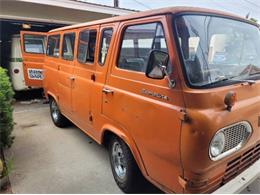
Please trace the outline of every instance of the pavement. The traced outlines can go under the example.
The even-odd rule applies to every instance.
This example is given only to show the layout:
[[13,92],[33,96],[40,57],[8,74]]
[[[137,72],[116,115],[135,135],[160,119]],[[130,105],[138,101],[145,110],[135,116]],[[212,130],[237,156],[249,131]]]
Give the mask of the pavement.
[[13,193],[25,193],[29,194],[34,193],[107,193],[122,193],[114,181],[110,167],[108,154],[105,148],[97,144],[90,138],[77,128],[73,126],[64,129],[58,128],[52,123],[49,113],[49,109],[48,105],[40,103],[35,103],[27,104],[25,101],[23,105],[18,102],[14,108],[14,120],[16,124],[14,130],[15,140],[12,148],[6,152],[9,159],[13,159],[13,170],[10,175],[10,180]]
[[[10,180],[13,193],[67,193],[109,193],[118,194],[122,193],[116,184],[113,178],[110,166],[107,150],[103,147],[99,145],[75,126],[61,129],[56,127],[52,122],[50,117],[48,105],[38,101],[20,101],[15,104],[14,109],[14,116],[15,126],[14,130],[15,140],[13,146],[5,152],[8,159],[11,159],[13,163],[13,169],[10,175]],[[260,193],[260,178],[259,178],[246,188],[242,193]],[[147,193],[159,193],[161,192],[154,188]]]

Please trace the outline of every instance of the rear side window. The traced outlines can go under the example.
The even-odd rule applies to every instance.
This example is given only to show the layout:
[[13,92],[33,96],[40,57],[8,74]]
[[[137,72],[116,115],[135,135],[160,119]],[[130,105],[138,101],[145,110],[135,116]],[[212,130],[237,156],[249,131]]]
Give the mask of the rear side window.
[[109,48],[112,37],[113,30],[111,29],[106,29],[102,31],[102,35],[100,47],[99,56],[99,62],[102,66],[105,62],[106,58]]
[[83,30],[85,31],[81,31],[79,35],[78,52],[77,58],[80,63],[84,63],[88,62],[92,63],[94,62],[96,43],[96,37],[97,33],[96,30]]
[[128,70],[141,72],[145,72],[150,51],[154,49],[163,51],[167,52],[167,48],[163,28],[160,23],[150,23],[148,24],[134,25],[126,28],[124,32],[118,63],[119,68]]
[[63,38],[62,49],[62,58],[66,60],[71,60],[69,61],[73,60],[74,56],[74,47],[75,37],[75,33],[70,33],[68,34],[64,34]]
[[25,34],[24,37],[24,48],[25,52],[30,53],[40,54],[44,54],[45,52],[45,42],[46,36],[42,35],[31,35]]
[[50,56],[55,57],[59,57],[59,51],[60,39],[60,35],[52,35],[48,37],[47,51],[47,55]]

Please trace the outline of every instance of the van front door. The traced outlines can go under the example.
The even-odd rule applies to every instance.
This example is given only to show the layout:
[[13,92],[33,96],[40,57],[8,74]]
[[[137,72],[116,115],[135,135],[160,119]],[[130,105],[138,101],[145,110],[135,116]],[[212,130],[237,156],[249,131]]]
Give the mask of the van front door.
[[[149,19],[124,22],[119,28],[120,36],[117,37],[116,45],[119,46],[113,51],[118,57],[113,59],[111,69],[108,73],[106,85],[103,88],[103,114],[114,121],[120,129],[128,131],[138,148],[148,174],[151,179],[159,183],[164,184],[166,188],[183,190],[178,183],[178,178],[182,173],[180,158],[180,140],[181,118],[180,110],[184,106],[181,92],[181,88],[178,82],[174,88],[168,87],[168,82],[166,78],[160,80],[150,79],[145,76],[146,65],[150,51],[154,49],[164,51],[173,54],[173,48],[171,45],[171,40],[165,40],[165,37],[170,37],[170,35],[165,17],[161,16],[157,16]],[[170,72],[174,78],[178,81],[178,75],[176,69]],[[170,70],[176,62],[171,56],[170,62],[168,65]]]
[[42,87],[43,85],[43,66],[45,53],[46,41],[46,34],[48,33],[38,32],[22,31],[20,32],[21,40],[21,47],[23,62],[23,68],[25,84],[29,87]]

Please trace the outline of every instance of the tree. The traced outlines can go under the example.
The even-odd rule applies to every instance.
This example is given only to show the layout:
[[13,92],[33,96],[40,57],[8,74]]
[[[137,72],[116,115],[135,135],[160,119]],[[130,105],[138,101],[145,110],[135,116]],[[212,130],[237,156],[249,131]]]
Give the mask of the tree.
[[13,128],[13,117],[12,113],[13,111],[12,106],[12,102],[14,93],[8,76],[6,72],[7,72],[5,68],[0,67],[0,150],[1,150],[5,147],[9,147],[12,145],[14,137],[11,135]]

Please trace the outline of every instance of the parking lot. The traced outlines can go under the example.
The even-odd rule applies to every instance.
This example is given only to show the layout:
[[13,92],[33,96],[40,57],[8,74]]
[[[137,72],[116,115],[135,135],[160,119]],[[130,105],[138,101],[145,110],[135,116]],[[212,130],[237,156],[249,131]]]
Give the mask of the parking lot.
[[[112,174],[106,149],[96,143],[76,127],[72,126],[68,128],[62,129],[55,127],[50,118],[48,105],[41,102],[34,103],[26,102],[17,102],[14,107],[14,120],[16,124],[14,129],[15,141],[11,149],[6,151],[6,156],[13,161],[14,168],[10,175],[10,179],[13,193],[122,193],[114,181]],[[260,179],[258,179],[241,193],[260,193]],[[160,191],[151,186],[148,192],[153,193],[160,193]]]

